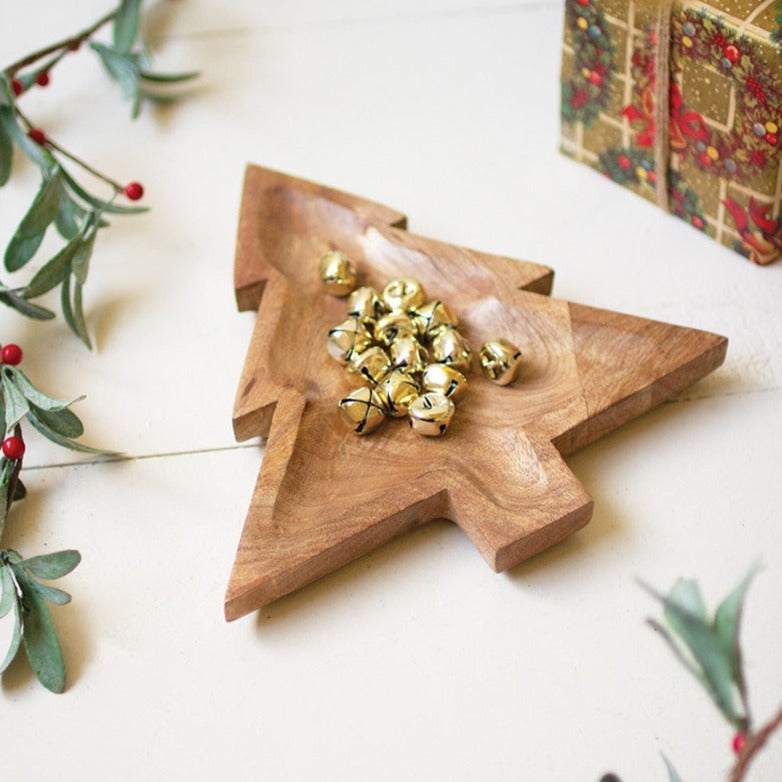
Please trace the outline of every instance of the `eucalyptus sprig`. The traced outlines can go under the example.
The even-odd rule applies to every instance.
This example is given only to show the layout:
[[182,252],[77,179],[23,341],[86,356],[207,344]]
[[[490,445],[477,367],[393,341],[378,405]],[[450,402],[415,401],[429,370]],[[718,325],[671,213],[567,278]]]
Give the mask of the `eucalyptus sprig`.
[[[19,106],[28,89],[50,85],[50,74],[64,58],[83,48],[92,52],[131,104],[131,118],[137,117],[144,99],[171,100],[154,92],[155,85],[188,81],[197,73],[162,74],[152,71],[148,47],[139,42],[141,0],[123,0],[86,29],[31,53],[0,70],[0,188],[7,184],[12,174],[14,151],[19,151],[40,170],[40,186],[2,254],[6,271],[15,275],[34,259],[52,225],[64,242],[52,256],[39,263],[37,271],[22,284],[8,285],[0,281],[0,302],[30,318],[50,321],[56,314],[36,300],[59,286],[61,310],[66,323],[87,347],[91,347],[83,306],[83,292],[98,231],[107,226],[106,215],[129,215],[147,211],[144,207],[122,203],[123,197],[135,202],[143,196],[143,187],[136,181],[123,185],[56,142]],[[65,685],[65,667],[47,603],[62,605],[71,599],[67,593],[41,582],[62,577],[78,565],[81,555],[74,549],[25,559],[15,550],[0,549],[0,618],[12,622],[11,643],[0,668],[0,675],[23,648],[37,678],[50,690],[61,693]],[[25,448],[22,426],[29,424],[58,446],[97,455],[109,453],[78,442],[85,428],[70,406],[77,400],[58,400],[40,391],[18,367],[23,353],[17,345],[4,345],[0,351],[0,420],[4,437],[0,451],[0,540],[11,505],[26,494],[20,475]],[[108,186],[108,195],[94,194],[73,174],[73,167]],[[92,37],[108,24],[112,25],[110,42],[95,41]]]
[[[0,302],[31,318],[47,321],[55,317],[55,312],[33,301],[59,285],[62,314],[69,327],[87,347],[91,347],[83,309],[83,291],[98,230],[107,226],[104,214],[129,215],[146,211],[146,207],[117,203],[116,198],[125,197],[134,202],[143,196],[143,188],[137,181],[124,185],[100,171],[66,149],[34,123],[19,106],[20,100],[33,85],[48,85],[50,72],[68,55],[77,51],[86,40],[110,77],[119,84],[123,96],[131,101],[131,117],[137,117],[144,99],[160,99],[150,87],[157,83],[184,82],[197,77],[197,72],[166,74],[153,72],[147,47],[139,43],[141,0],[122,0],[115,9],[81,32],[24,57],[0,71],[0,188],[7,183],[11,174],[14,149],[19,149],[40,171],[42,183],[4,252],[4,266],[9,273],[19,272],[35,256],[52,224],[65,243],[26,284],[11,286],[0,282]],[[63,162],[68,161],[111,188],[108,197],[96,195],[83,186]],[[111,21],[113,39],[107,44],[91,40],[93,35]]]
[[66,592],[43,583],[38,579],[51,580],[59,578],[70,572],[79,564],[81,557],[78,551],[66,550],[25,559],[12,549],[0,550],[0,584],[2,588],[0,599],[0,619],[11,613],[13,622],[10,646],[0,667],[0,674],[4,673],[22,647],[38,680],[50,691],[57,693],[64,691],[66,678],[63,656],[47,603],[61,605],[69,603],[72,597]]
[[[65,575],[75,568],[80,560],[79,551],[70,550],[24,559],[15,550],[3,549],[0,553],[0,620],[11,613],[12,629],[10,646],[0,667],[1,675],[22,648],[36,676],[43,685],[54,692],[62,692],[65,685],[65,669],[61,650],[47,604],[61,605],[70,601],[70,596],[63,591],[42,583],[38,579],[52,580]],[[45,437],[58,445],[74,450],[99,455],[111,453],[75,441],[83,434],[84,428],[80,419],[69,407],[81,398],[69,401],[55,399],[40,391],[17,366],[23,355],[16,345],[6,345],[1,354],[8,361],[0,365],[0,420],[6,433],[13,430],[13,435],[3,440],[0,458],[0,540],[3,534],[7,515],[13,502],[24,498],[26,491],[19,478],[25,447],[22,437],[22,421],[28,422]]]
[[[659,634],[686,669],[701,685],[721,714],[735,731],[731,747],[737,758],[727,782],[742,782],[751,763],[773,733],[782,726],[782,708],[761,727],[756,727],[751,711],[743,664],[743,656],[739,638],[740,623],[747,591],[758,570],[754,567],[719,604],[713,613],[709,614],[699,586],[695,580],[678,579],[666,596],[645,585],[645,589],[662,604],[663,614],[662,620],[648,618],[647,623]],[[671,761],[663,755],[670,782],[683,782]],[[603,782],[621,782],[613,773],[603,777]]]

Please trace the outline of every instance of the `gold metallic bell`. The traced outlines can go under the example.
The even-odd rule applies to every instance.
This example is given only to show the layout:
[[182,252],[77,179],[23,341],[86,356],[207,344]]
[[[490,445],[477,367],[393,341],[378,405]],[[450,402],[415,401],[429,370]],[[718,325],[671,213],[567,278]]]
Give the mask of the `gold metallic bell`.
[[327,292],[339,297],[346,296],[356,287],[357,279],[356,271],[352,263],[345,254],[337,250],[333,250],[326,253],[323,257],[320,264],[320,276]]
[[424,339],[428,339],[434,335],[439,327],[443,326],[458,327],[458,320],[448,305],[441,301],[434,301],[423,305],[417,309],[413,317],[420,335]]
[[329,330],[327,347],[332,357],[343,364],[349,363],[355,355],[364,351],[372,344],[371,335],[357,317],[352,316],[339,325]]
[[338,405],[343,418],[354,431],[360,435],[368,434],[376,430],[385,421],[385,414],[382,401],[379,396],[373,389],[364,386],[356,389],[339,401]]
[[385,286],[381,294],[382,298],[390,310],[406,312],[417,308],[425,303],[426,295],[420,282],[411,277],[401,277],[392,280]]
[[472,354],[469,344],[460,332],[453,328],[441,327],[434,336],[431,343],[431,355],[434,362],[446,364],[455,368],[464,374],[469,373],[472,363]]
[[423,372],[429,361],[429,357],[427,349],[414,337],[408,336],[400,336],[390,345],[390,356],[392,363],[396,368],[401,369],[414,374]]
[[387,308],[375,289],[369,286],[363,286],[354,290],[348,297],[347,302],[348,314],[355,316],[362,321],[375,321],[382,315],[387,312]]
[[418,384],[412,376],[403,370],[397,369],[392,372],[377,386],[376,390],[381,399],[388,414],[394,417],[400,417],[407,414],[409,406],[420,394],[420,389]]
[[462,373],[452,366],[440,363],[435,363],[427,366],[422,376],[422,387],[425,392],[437,392],[457,403],[464,398],[468,389],[468,381]]
[[414,400],[409,408],[409,425],[419,434],[427,436],[439,436],[445,433],[456,409],[451,400],[439,393],[433,392],[427,392]]
[[383,348],[374,346],[356,355],[348,366],[348,372],[359,377],[366,385],[375,386],[380,382],[392,371],[393,367],[390,358]]
[[518,347],[503,338],[486,341],[482,346],[480,352],[480,361],[483,371],[492,382],[504,386],[512,382],[517,376],[521,366],[522,354]]
[[395,340],[401,337],[417,337],[417,329],[412,319],[406,314],[402,312],[394,312],[383,316],[375,323],[374,330],[374,338],[380,344],[386,347],[390,347]]

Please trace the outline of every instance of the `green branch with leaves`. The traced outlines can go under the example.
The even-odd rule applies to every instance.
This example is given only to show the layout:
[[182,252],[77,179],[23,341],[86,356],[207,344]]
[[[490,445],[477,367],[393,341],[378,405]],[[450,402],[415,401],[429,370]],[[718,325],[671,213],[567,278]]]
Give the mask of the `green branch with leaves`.
[[[59,144],[22,111],[19,105],[27,91],[35,86],[48,87],[51,72],[63,58],[77,52],[86,40],[112,80],[118,82],[123,96],[131,102],[131,117],[136,118],[145,99],[159,99],[149,85],[189,81],[197,76],[195,72],[164,74],[153,72],[147,47],[137,47],[140,23],[141,0],[123,0],[116,9],[82,32],[25,57],[0,71],[0,188],[7,183],[11,174],[15,147],[40,169],[40,187],[5,250],[4,263],[7,273],[19,272],[36,254],[52,224],[65,243],[60,250],[42,264],[38,272],[25,284],[11,286],[0,282],[0,302],[31,318],[50,321],[55,313],[34,301],[59,285],[62,314],[70,329],[90,348],[90,342],[83,310],[83,291],[98,230],[107,226],[104,215],[128,215],[146,211],[145,207],[116,202],[119,197],[134,201],[143,197],[143,187],[135,180],[125,185],[98,170]],[[95,195],[79,182],[64,161],[74,165],[110,187],[109,196]],[[111,44],[88,40],[108,22],[113,22]]]
[[[55,312],[37,301],[59,287],[62,316],[70,329],[87,347],[91,346],[83,304],[83,293],[98,232],[108,226],[107,215],[135,215],[147,209],[121,200],[138,201],[144,194],[143,186],[135,180],[123,185],[59,144],[20,108],[28,89],[49,87],[51,73],[64,58],[80,51],[85,43],[131,105],[131,118],[137,118],[144,100],[172,100],[172,96],[159,96],[153,89],[156,84],[186,82],[199,75],[195,72],[164,74],[152,71],[148,47],[139,43],[141,0],[124,0],[86,29],[25,56],[0,71],[0,188],[11,179],[15,150],[40,170],[41,182],[2,256],[7,273],[17,275],[35,258],[38,270],[18,285],[0,281],[0,302],[26,317],[45,322],[56,317]],[[68,593],[42,582],[57,579],[72,571],[80,561],[79,551],[69,550],[26,558],[10,548],[0,549],[0,619],[12,622],[11,642],[0,668],[1,675],[23,649],[38,680],[49,690],[61,693],[65,686],[65,665],[48,605],[62,605],[70,601]],[[0,350],[0,416],[4,433],[0,450],[0,542],[12,504],[27,495],[20,474],[26,448],[22,426],[29,424],[48,440],[68,449],[100,456],[112,454],[78,442],[85,428],[70,406],[75,402],[56,399],[41,392],[18,367],[23,352],[16,344],[5,344]],[[46,234],[53,227],[63,242],[56,252],[42,261],[38,256]],[[95,194],[72,172],[77,169],[108,187],[108,194]],[[111,41],[92,41],[94,35],[111,23]]]
[[[677,659],[704,689],[720,713],[735,731],[732,742],[732,750],[736,758],[727,782],[743,782],[751,764],[773,733],[782,726],[782,707],[763,725],[757,726],[751,711],[739,635],[744,603],[748,589],[758,570],[754,567],[720,603],[713,614],[709,614],[699,586],[695,580],[679,579],[666,596],[647,586],[643,587],[663,606],[662,620],[648,619],[648,623],[663,639]],[[663,757],[668,773],[669,782],[683,782],[670,759]],[[614,773],[603,776],[601,782],[621,782]]]

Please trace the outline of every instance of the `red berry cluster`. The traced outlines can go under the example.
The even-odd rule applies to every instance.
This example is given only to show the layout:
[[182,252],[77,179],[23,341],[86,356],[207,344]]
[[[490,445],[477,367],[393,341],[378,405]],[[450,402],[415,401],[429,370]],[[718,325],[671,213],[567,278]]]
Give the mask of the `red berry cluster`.
[[[25,450],[25,445],[21,437],[11,436],[2,441],[2,453],[7,459],[14,460],[19,460],[23,457]],[[0,351],[0,358],[4,364],[13,366],[17,365],[21,362],[23,355],[21,348],[15,344],[6,344]]]
[[762,103],[766,103],[766,97],[763,89],[756,77],[750,76],[747,80],[746,85],[748,90]]

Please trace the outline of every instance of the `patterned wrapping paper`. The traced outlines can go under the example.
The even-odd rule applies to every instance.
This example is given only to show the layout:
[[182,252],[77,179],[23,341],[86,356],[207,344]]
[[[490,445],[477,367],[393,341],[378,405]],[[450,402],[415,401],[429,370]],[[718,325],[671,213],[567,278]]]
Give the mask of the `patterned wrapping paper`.
[[[668,130],[668,202],[670,212],[756,263],[767,264],[782,256],[782,2],[775,0],[714,0],[710,3],[675,0],[668,19],[670,30],[669,96],[670,118]],[[659,40],[658,3],[621,0],[566,0],[562,66],[561,151],[656,203],[655,146],[657,139],[655,112],[657,103],[656,56]]]

